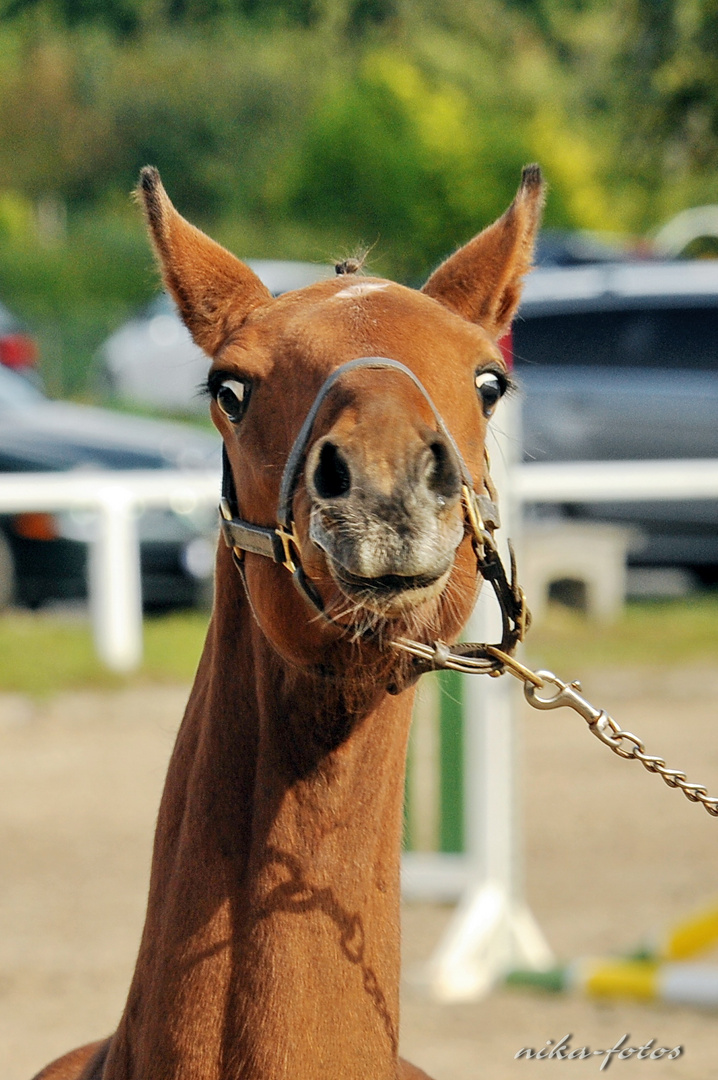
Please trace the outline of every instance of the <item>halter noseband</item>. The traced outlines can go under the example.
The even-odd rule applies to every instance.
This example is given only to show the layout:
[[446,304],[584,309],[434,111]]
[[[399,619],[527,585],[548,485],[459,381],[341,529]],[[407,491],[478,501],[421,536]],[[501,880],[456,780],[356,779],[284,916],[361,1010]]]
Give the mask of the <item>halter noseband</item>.
[[341,365],[329,375],[319,390],[289,453],[280,484],[276,528],[259,526],[240,518],[234,481],[226,449],[223,444],[222,497],[220,503],[220,524],[225,542],[232,550],[235,564],[241,572],[245,552],[258,554],[286,567],[299,591],[328,622],[334,621],[326,614],[321,595],[305,574],[301,562],[301,547],[293,517],[293,500],[317,415],[328,394],[343,375],[356,369],[386,369],[399,371],[411,380],[429,405],[440,433],[449,443],[459,464],[462,480],[462,504],[477,560],[477,569],[494,590],[501,610],[503,631],[500,650],[511,653],[522,638],[528,621],[528,613],[523,592],[516,582],[515,561],[511,552],[511,581],[507,577],[492,535],[500,523],[495,491],[488,476],[484,481],[487,494],[481,496],[475,492],[472,477],[457,445],[423,384],[410,369],[398,361],[389,358],[372,356],[356,358]]

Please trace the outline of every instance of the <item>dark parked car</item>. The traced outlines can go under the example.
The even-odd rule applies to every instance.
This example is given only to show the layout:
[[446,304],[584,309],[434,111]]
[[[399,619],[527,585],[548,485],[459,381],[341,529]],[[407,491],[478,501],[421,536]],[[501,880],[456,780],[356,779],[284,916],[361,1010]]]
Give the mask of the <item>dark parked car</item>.
[[[39,471],[130,469],[216,469],[219,477],[220,457],[218,436],[184,425],[167,423],[64,402],[50,401],[28,381],[0,366],[0,474]],[[50,599],[83,597],[86,593],[87,541],[91,536],[92,514],[65,511],[61,514],[27,513],[0,516],[0,606],[12,599],[34,607]],[[210,508],[184,513],[170,509],[147,509],[139,518],[143,599],[151,607],[194,604],[207,593],[212,576],[214,513]]]
[[[646,261],[536,269],[529,277],[513,337],[516,371],[524,391],[523,425],[525,457],[540,461],[701,458],[718,457],[718,261]],[[574,504],[562,508],[567,515],[631,523],[643,532],[646,544],[631,557],[638,566],[687,566],[706,582],[718,581],[718,504],[711,501],[618,503]]]

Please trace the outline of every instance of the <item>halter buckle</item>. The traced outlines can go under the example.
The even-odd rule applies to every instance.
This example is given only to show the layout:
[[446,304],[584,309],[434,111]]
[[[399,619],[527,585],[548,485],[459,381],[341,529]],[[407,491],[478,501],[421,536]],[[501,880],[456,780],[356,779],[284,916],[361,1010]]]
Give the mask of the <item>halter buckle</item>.
[[229,501],[225,496],[221,496],[219,507],[221,532],[226,545],[231,550],[235,563],[239,568],[244,560],[244,550],[240,547],[233,543],[228,531],[223,525],[223,522],[233,522],[233,517]]
[[292,555],[292,546],[297,555],[301,557],[301,552],[300,541],[296,531],[295,521],[291,520],[291,531],[287,531],[282,525],[275,529],[276,534],[280,539],[283,547],[284,555],[283,565],[288,569],[290,573],[295,574],[297,570],[297,566]]

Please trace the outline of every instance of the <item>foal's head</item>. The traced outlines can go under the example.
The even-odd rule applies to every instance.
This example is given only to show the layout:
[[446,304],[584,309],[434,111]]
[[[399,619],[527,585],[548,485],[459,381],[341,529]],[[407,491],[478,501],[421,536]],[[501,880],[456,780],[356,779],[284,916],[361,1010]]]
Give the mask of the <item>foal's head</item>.
[[[441,265],[419,292],[382,279],[344,275],[274,299],[248,267],[185,221],[172,206],[154,169],[144,169],[140,189],[164,279],[193,338],[212,359],[208,382],[213,420],[223,437],[242,520],[274,529],[283,471],[300,429],[326,379],[339,367],[359,357],[385,357],[407,367],[421,385],[397,366],[356,366],[344,371],[323,397],[299,457],[291,508],[297,536],[288,553],[301,567],[306,583],[304,594],[292,588],[286,568],[258,554],[247,554],[241,561],[254,612],[267,637],[284,656],[302,663],[339,656],[353,638],[379,650],[387,631],[446,638],[456,635],[471,611],[477,588],[476,562],[466,524],[462,488],[469,474],[478,493],[483,488],[485,433],[491,414],[509,382],[497,340],[509,327],[530,262],[542,201],[542,181],[537,166],[525,168],[517,195],[505,215]],[[228,552],[219,556],[229,567]]]

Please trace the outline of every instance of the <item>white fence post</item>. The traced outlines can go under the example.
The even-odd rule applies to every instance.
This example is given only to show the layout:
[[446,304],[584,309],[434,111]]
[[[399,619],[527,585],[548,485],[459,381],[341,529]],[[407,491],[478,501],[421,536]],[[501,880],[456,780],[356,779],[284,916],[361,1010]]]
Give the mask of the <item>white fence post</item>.
[[142,595],[140,564],[140,549],[137,522],[138,507],[130,489],[114,484],[97,491],[98,510],[96,535],[90,546],[88,583],[93,634],[97,654],[107,667],[119,673],[126,673],[138,667],[143,656]]
[[149,470],[0,474],[0,513],[94,511],[97,516],[96,537],[90,544],[88,583],[95,647],[101,659],[114,671],[127,672],[138,666],[142,656],[142,608],[138,520],[139,508],[170,507],[181,513],[200,505],[217,505],[221,481],[218,471],[181,471],[157,469]]
[[[518,880],[520,832],[516,824],[514,687],[509,680],[464,676],[464,741],[465,750],[464,813],[468,881],[450,924],[426,969],[424,980],[435,999],[446,1001],[470,1000],[488,991],[498,977],[514,964],[538,968],[551,965],[552,953],[522,897],[522,883]],[[516,540],[520,525],[520,508],[512,497],[510,475],[520,448],[520,411],[518,403],[510,400],[503,405],[492,428],[491,473],[499,493],[502,527],[498,535],[504,560],[508,566],[507,537]],[[471,641],[499,641],[501,636],[501,618],[490,588],[485,584],[464,636]]]

